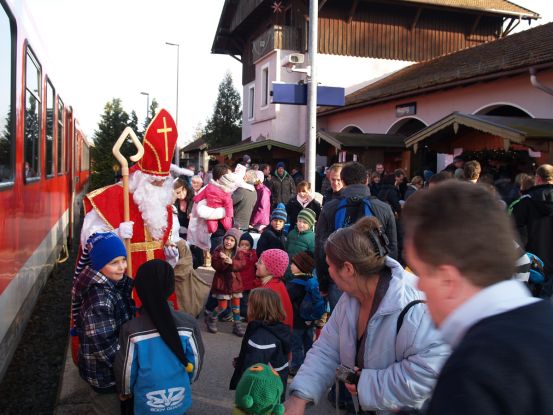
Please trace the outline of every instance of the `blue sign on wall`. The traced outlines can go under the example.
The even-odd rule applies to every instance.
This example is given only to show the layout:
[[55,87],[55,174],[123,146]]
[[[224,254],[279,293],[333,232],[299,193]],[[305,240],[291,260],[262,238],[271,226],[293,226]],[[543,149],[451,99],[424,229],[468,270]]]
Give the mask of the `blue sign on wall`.
[[[307,105],[307,84],[296,84],[272,83],[272,104]],[[345,106],[345,89],[340,87],[331,87],[318,85],[317,90],[317,106]]]

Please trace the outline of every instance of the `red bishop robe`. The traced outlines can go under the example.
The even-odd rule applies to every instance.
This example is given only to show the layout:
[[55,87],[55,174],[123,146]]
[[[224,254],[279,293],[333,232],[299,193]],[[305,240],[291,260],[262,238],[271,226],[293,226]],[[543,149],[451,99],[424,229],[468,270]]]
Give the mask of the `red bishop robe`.
[[[133,275],[130,275],[133,279],[138,268],[144,263],[152,259],[166,259],[163,248],[169,239],[172,227],[173,217],[171,206],[167,206],[167,227],[162,240],[154,240],[146,226],[139,210],[132,197],[132,192],[129,195],[129,207],[130,221],[134,221],[133,231],[133,235],[130,246],[132,261]],[[89,213],[93,209],[108,226],[113,230],[119,227],[120,223],[124,221],[124,211],[123,200],[124,192],[122,183],[113,184],[93,191],[87,194],[83,201],[85,213]],[[173,303],[176,310],[178,308],[174,292],[169,298]],[[135,294],[133,296],[138,307],[140,302]]]

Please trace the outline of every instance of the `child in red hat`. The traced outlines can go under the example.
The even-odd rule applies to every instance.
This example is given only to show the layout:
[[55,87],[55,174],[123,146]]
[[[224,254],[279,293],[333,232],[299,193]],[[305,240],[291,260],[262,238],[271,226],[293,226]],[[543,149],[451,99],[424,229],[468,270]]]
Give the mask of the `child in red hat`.
[[276,292],[281,299],[286,316],[284,323],[293,329],[293,308],[285,285],[282,280],[289,263],[288,254],[284,251],[280,249],[268,249],[262,253],[256,265],[256,276],[260,279],[262,287],[268,288]]

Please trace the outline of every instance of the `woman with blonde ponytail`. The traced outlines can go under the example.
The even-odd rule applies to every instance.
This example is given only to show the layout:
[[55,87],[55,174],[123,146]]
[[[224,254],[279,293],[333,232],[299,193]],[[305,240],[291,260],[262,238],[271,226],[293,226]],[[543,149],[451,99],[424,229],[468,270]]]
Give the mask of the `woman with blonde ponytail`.
[[351,227],[339,229],[330,235],[325,244],[325,252],[331,278],[343,293],[320,337],[310,351],[290,387],[290,397],[286,403],[287,415],[303,414],[308,401],[317,403],[335,381],[338,367],[343,374],[344,367],[351,368],[353,373],[346,382],[347,394],[353,394],[353,404],[359,404],[361,413],[384,413],[402,408],[420,408],[429,397],[441,367],[450,352],[433,325],[423,300],[423,294],[412,284],[417,278],[404,270],[399,263],[388,256],[388,241],[378,220],[373,217],[364,217]]

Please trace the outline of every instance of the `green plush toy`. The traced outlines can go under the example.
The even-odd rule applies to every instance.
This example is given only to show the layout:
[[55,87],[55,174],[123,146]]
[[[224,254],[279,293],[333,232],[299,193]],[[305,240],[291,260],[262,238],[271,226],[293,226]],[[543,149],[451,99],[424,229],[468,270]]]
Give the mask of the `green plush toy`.
[[240,415],[244,414],[259,415],[284,415],[284,406],[280,402],[283,389],[282,381],[279,375],[271,366],[259,363],[249,367],[243,374],[236,388],[235,401],[236,406],[231,415]]

